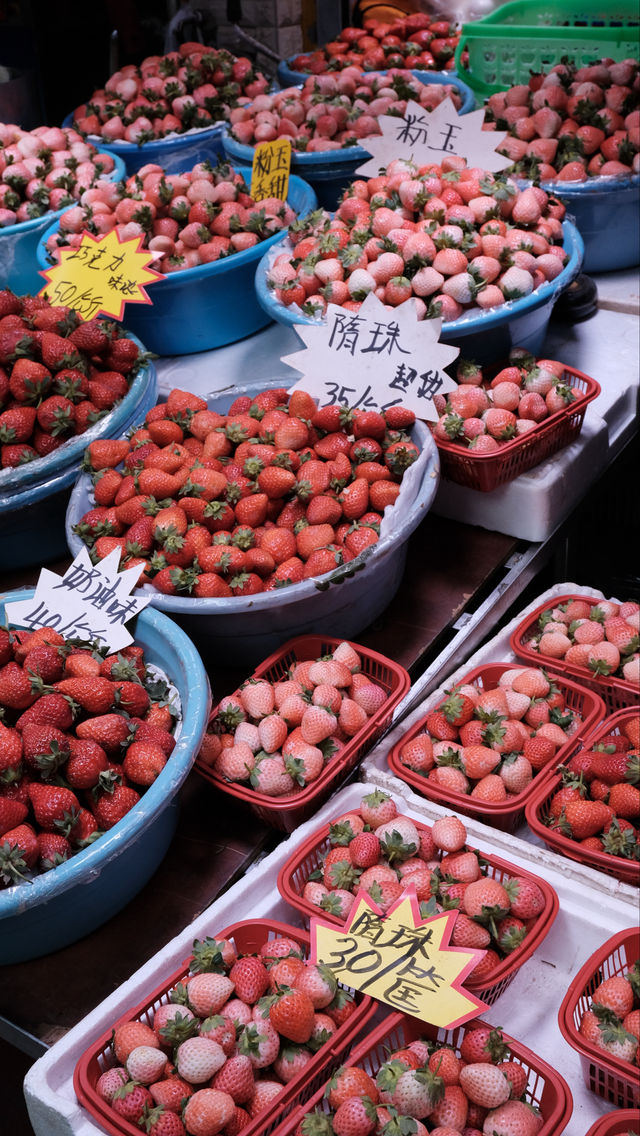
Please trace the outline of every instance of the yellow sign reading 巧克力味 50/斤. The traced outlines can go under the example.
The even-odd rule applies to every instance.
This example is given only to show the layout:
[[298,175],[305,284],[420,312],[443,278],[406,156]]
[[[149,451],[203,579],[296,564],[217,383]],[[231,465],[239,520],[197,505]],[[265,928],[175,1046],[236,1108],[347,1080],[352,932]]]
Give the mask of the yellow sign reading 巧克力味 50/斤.
[[141,247],[142,240],[140,236],[122,241],[114,230],[97,238],[87,232],[83,233],[79,247],[59,249],[59,263],[41,272],[48,282],[38,295],[46,295],[53,304],[73,308],[85,322],[101,315],[121,321],[126,303],[152,303],[144,287],[165,277],[149,267],[154,258],[151,252]]

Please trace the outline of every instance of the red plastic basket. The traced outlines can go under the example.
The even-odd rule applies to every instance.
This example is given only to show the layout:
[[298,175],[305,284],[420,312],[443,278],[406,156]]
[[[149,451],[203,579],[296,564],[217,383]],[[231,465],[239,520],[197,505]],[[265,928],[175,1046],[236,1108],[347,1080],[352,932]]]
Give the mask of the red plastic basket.
[[[95,1087],[99,1076],[114,1063],[111,1048],[112,1030],[133,1019],[152,1025],[155,1010],[168,1001],[169,991],[189,974],[190,956],[166,981],[135,1007],[127,1011],[101,1035],[79,1059],[74,1072],[74,1087],[77,1098],[106,1131],[114,1136],[140,1136],[140,1129],[115,1113],[97,1093]],[[317,1052],[301,1073],[290,1081],[268,1109],[244,1128],[241,1136],[267,1136],[301,1099],[306,1100],[332,1073],[352,1047],[356,1037],[377,1011],[377,1004],[368,997],[356,994],[357,1008],[350,1018],[338,1028],[328,1043]],[[272,920],[251,920],[237,923],[216,933],[216,937],[232,940],[239,955],[255,953],[265,942],[280,936],[290,937],[309,952],[310,940],[307,932]]]
[[[545,778],[526,806],[525,814],[529,828],[553,850],[571,859],[587,865],[627,883],[640,885],[640,862],[625,859],[606,852],[592,851],[557,830],[549,828],[544,822],[547,817],[551,799],[561,784],[561,776],[555,772]],[[603,737],[610,734],[619,734],[622,721],[636,716],[636,712],[624,708],[604,719],[596,729],[583,739],[581,748],[590,749]]]
[[572,981],[560,1007],[558,1019],[560,1029],[565,1039],[579,1054],[585,1083],[590,1090],[620,1108],[637,1108],[640,1103],[640,1072],[630,1064],[622,1061],[597,1048],[580,1035],[579,1028],[583,1015],[590,1007],[590,997],[600,982],[609,977],[624,975],[640,957],[640,931],[635,927],[617,933],[592,954]]
[[[398,1049],[419,1038],[426,1038],[454,1048],[458,1054],[466,1031],[488,1023],[477,1019],[451,1030],[440,1029],[414,1018],[394,1012],[384,1019],[367,1038],[354,1049],[345,1063],[347,1067],[360,1066],[374,1078],[381,1065],[387,1060],[390,1051]],[[573,1109],[573,1100],[567,1083],[553,1068],[517,1040],[502,1034],[510,1052],[509,1057],[523,1067],[527,1073],[527,1099],[541,1110],[544,1120],[536,1136],[559,1136],[570,1119]],[[316,1108],[328,1113],[329,1107],[322,1087],[313,1097],[290,1114],[286,1121],[278,1127],[272,1136],[292,1136],[303,1117]]]
[[[353,769],[391,721],[393,711],[410,688],[410,677],[405,669],[383,655],[355,643],[350,643],[361,659],[361,672],[370,678],[387,692],[387,701],[346,744],[340,754],[328,761],[319,777],[311,784],[291,795],[274,798],[242,785],[225,781],[203,762],[197,759],[195,767],[199,774],[218,789],[245,802],[262,821],[282,831],[292,832],[303,822],[311,817]],[[251,678],[266,678],[273,682],[283,679],[294,663],[316,659],[332,652],[344,640],[318,635],[308,635],[292,639],[263,662],[254,672]],[[214,707],[210,720],[214,719],[218,709]]]
[[585,1136],[640,1136],[640,1116],[637,1109],[625,1109],[612,1111],[599,1119],[587,1132]]
[[[468,795],[442,789],[416,771],[405,766],[400,759],[400,751],[405,744],[424,731],[427,713],[396,743],[388,755],[388,763],[393,773],[413,788],[418,794],[471,817],[479,819],[502,831],[513,832],[524,818],[525,805],[530,800],[546,770],[540,770],[526,789],[505,802],[476,801]],[[583,720],[580,730],[567,739],[567,743],[559,749],[549,763],[554,765],[563,760],[576,743],[606,713],[603,701],[589,690],[563,678],[557,683],[569,708],[579,714]],[[490,663],[474,668],[460,682],[474,684],[485,690],[496,685],[499,678],[505,671],[517,669],[518,664],[508,663]]]
[[[528,932],[521,946],[499,962],[495,969],[474,983],[473,974],[465,980],[465,986],[488,1004],[492,1004],[506,990],[522,965],[529,959],[546,936],[558,912],[559,904],[556,892],[546,881],[523,869],[518,868],[496,857],[482,853],[483,860],[487,865],[488,876],[499,881],[509,877],[518,876],[535,882],[545,895],[545,906],[532,929]],[[344,921],[323,911],[302,897],[304,887],[311,873],[320,865],[323,855],[330,847],[328,823],[302,843],[280,870],[277,882],[278,889],[285,900],[308,919],[318,917],[338,927],[344,926]],[[418,831],[429,827],[413,819]]]
[[523,620],[510,637],[511,648],[519,658],[544,666],[547,670],[573,677],[603,698],[609,714],[619,709],[640,704],[640,689],[634,684],[624,679],[606,676],[596,676],[587,668],[565,663],[563,659],[555,659],[542,655],[527,645],[536,633],[538,620],[543,613],[573,600],[585,601],[595,606],[600,602],[600,598],[586,595],[564,594],[553,598],[542,604]]
[[528,432],[502,444],[496,453],[479,453],[455,442],[436,441],[439,452],[442,476],[461,485],[484,492],[489,492],[510,481],[544,461],[575,439],[580,432],[588,403],[599,395],[601,388],[598,382],[574,368],[565,365],[562,382],[583,392],[568,407],[556,412]]

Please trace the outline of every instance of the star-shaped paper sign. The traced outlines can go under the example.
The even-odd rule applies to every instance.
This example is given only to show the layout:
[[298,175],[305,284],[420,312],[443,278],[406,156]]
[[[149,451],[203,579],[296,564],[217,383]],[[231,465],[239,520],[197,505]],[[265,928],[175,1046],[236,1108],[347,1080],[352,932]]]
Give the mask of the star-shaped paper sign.
[[122,241],[114,230],[97,238],[87,232],[83,232],[81,244],[76,248],[62,248],[59,252],[59,262],[52,267],[41,272],[48,282],[38,295],[46,295],[54,304],[67,306],[77,311],[81,319],[87,321],[101,314],[121,321],[126,303],[152,304],[144,287],[166,277],[148,267],[153,261],[154,255],[142,246],[142,236]]
[[382,134],[361,139],[361,145],[373,156],[355,171],[358,176],[375,177],[394,159],[410,160],[419,166],[431,163],[439,164],[446,157],[452,155],[464,158],[470,167],[478,167],[494,173],[512,165],[512,160],[495,151],[507,136],[506,132],[483,130],[484,108],[464,115],[459,115],[450,97],[446,97],[432,112],[412,100],[408,101],[404,116],[382,115],[378,120]]
[[450,938],[459,912],[452,910],[425,918],[421,917],[414,885],[410,885],[384,915],[365,890],[359,890],[344,930],[315,918],[311,920],[311,962],[325,964],[344,985],[368,994],[398,1010],[445,1029],[451,1029],[476,1016],[487,1005],[463,987],[464,981],[484,955],[484,951],[450,946]]
[[436,421],[439,416],[433,401],[435,394],[445,394],[458,386],[443,370],[459,355],[459,349],[439,342],[442,321],[438,319],[418,320],[413,298],[390,310],[371,291],[357,313],[333,304],[328,304],[325,322],[312,325],[295,325],[295,331],[305,344],[305,349],[281,358],[283,362],[303,373],[303,378],[291,388],[308,391],[323,406],[336,403],[355,409],[384,411],[395,404],[413,410],[419,419]]
[[102,641],[113,654],[135,641],[124,625],[150,603],[150,597],[130,595],[144,569],[142,565],[119,572],[120,551],[116,549],[94,566],[87,549],[82,548],[62,577],[45,568],[41,570],[34,596],[27,600],[19,600],[6,605],[6,617],[12,624],[34,630],[40,627],[52,627],[66,638]]

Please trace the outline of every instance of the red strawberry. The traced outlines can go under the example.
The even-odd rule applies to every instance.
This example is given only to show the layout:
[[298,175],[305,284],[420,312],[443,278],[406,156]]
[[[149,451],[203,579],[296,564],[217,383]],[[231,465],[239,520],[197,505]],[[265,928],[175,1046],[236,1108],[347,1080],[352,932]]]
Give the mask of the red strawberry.
[[27,806],[21,801],[0,797],[0,837],[8,831],[22,824],[28,812]]
[[73,826],[79,812],[80,804],[76,796],[72,791],[61,786],[47,785],[34,782],[29,786],[29,795],[36,821],[41,828],[48,832],[61,832],[66,835]]
[[265,992],[269,985],[269,975],[262,961],[252,956],[248,956],[237,961],[229,972],[229,978],[235,985],[235,994],[240,1000],[249,1004],[254,1004]]
[[107,830],[111,828],[121,820],[131,808],[135,806],[140,799],[140,794],[130,787],[116,784],[112,793],[105,793],[100,796],[93,806],[93,813],[100,829]]
[[72,854],[71,844],[63,835],[51,832],[42,832],[37,835],[39,868],[41,872],[47,871],[66,861]]
[[10,886],[20,880],[25,878],[25,872],[36,865],[38,854],[38,848],[36,834],[31,825],[23,823],[5,832],[0,843],[0,881]]

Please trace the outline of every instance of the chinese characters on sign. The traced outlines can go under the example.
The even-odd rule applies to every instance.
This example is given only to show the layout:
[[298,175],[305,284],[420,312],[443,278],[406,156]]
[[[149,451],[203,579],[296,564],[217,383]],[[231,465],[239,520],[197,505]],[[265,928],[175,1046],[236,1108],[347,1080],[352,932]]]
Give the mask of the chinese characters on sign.
[[255,149],[253,158],[250,194],[257,203],[269,198],[276,198],[283,201],[287,199],[291,158],[291,142],[285,138],[280,138],[275,140],[262,143]]
[[133,638],[125,627],[125,623],[134,617],[150,602],[150,598],[130,595],[142,571],[142,566],[118,572],[119,550],[115,550],[96,565],[92,564],[88,551],[82,548],[62,578],[45,568],[41,571],[33,598],[14,602],[6,606],[7,618],[13,623],[31,630],[45,626],[54,628],[66,638],[95,639],[103,641],[114,653],[133,642]]
[[504,169],[511,164],[511,160],[495,151],[507,136],[506,132],[483,130],[484,109],[460,116],[449,96],[430,112],[410,99],[403,117],[383,114],[378,120],[382,134],[363,139],[361,145],[373,156],[355,171],[359,176],[374,177],[393,159],[413,160],[417,165],[438,164],[447,156],[453,155],[465,158],[469,166],[477,166],[492,172]]
[[442,1028],[454,1028],[484,1009],[486,1005],[461,985],[485,952],[451,947],[449,941],[458,912],[454,910],[421,920],[414,888],[410,886],[386,914],[382,914],[366,892],[359,892],[345,928],[341,929],[325,924],[320,918],[311,920],[312,962],[326,964],[342,984],[366,993],[398,1010]]
[[305,389],[323,405],[339,404],[353,409],[382,410],[400,404],[414,411],[418,418],[435,421],[438,417],[433,400],[436,394],[445,394],[456,386],[443,369],[458,356],[459,349],[438,342],[441,325],[439,320],[417,321],[413,299],[390,311],[370,292],[358,312],[354,313],[332,304],[328,305],[326,323],[318,325],[297,325],[295,330],[306,345],[305,349],[281,360],[302,372],[303,378],[292,389]]
[[52,303],[74,308],[83,320],[90,320],[101,314],[120,320],[123,315],[125,303],[151,303],[144,286],[165,278],[148,266],[153,260],[153,255],[141,247],[142,237],[121,241],[113,231],[97,238],[88,232],[83,233],[81,245],[76,248],[62,248],[59,253],[59,263],[41,273],[48,282],[39,295],[47,295]]

